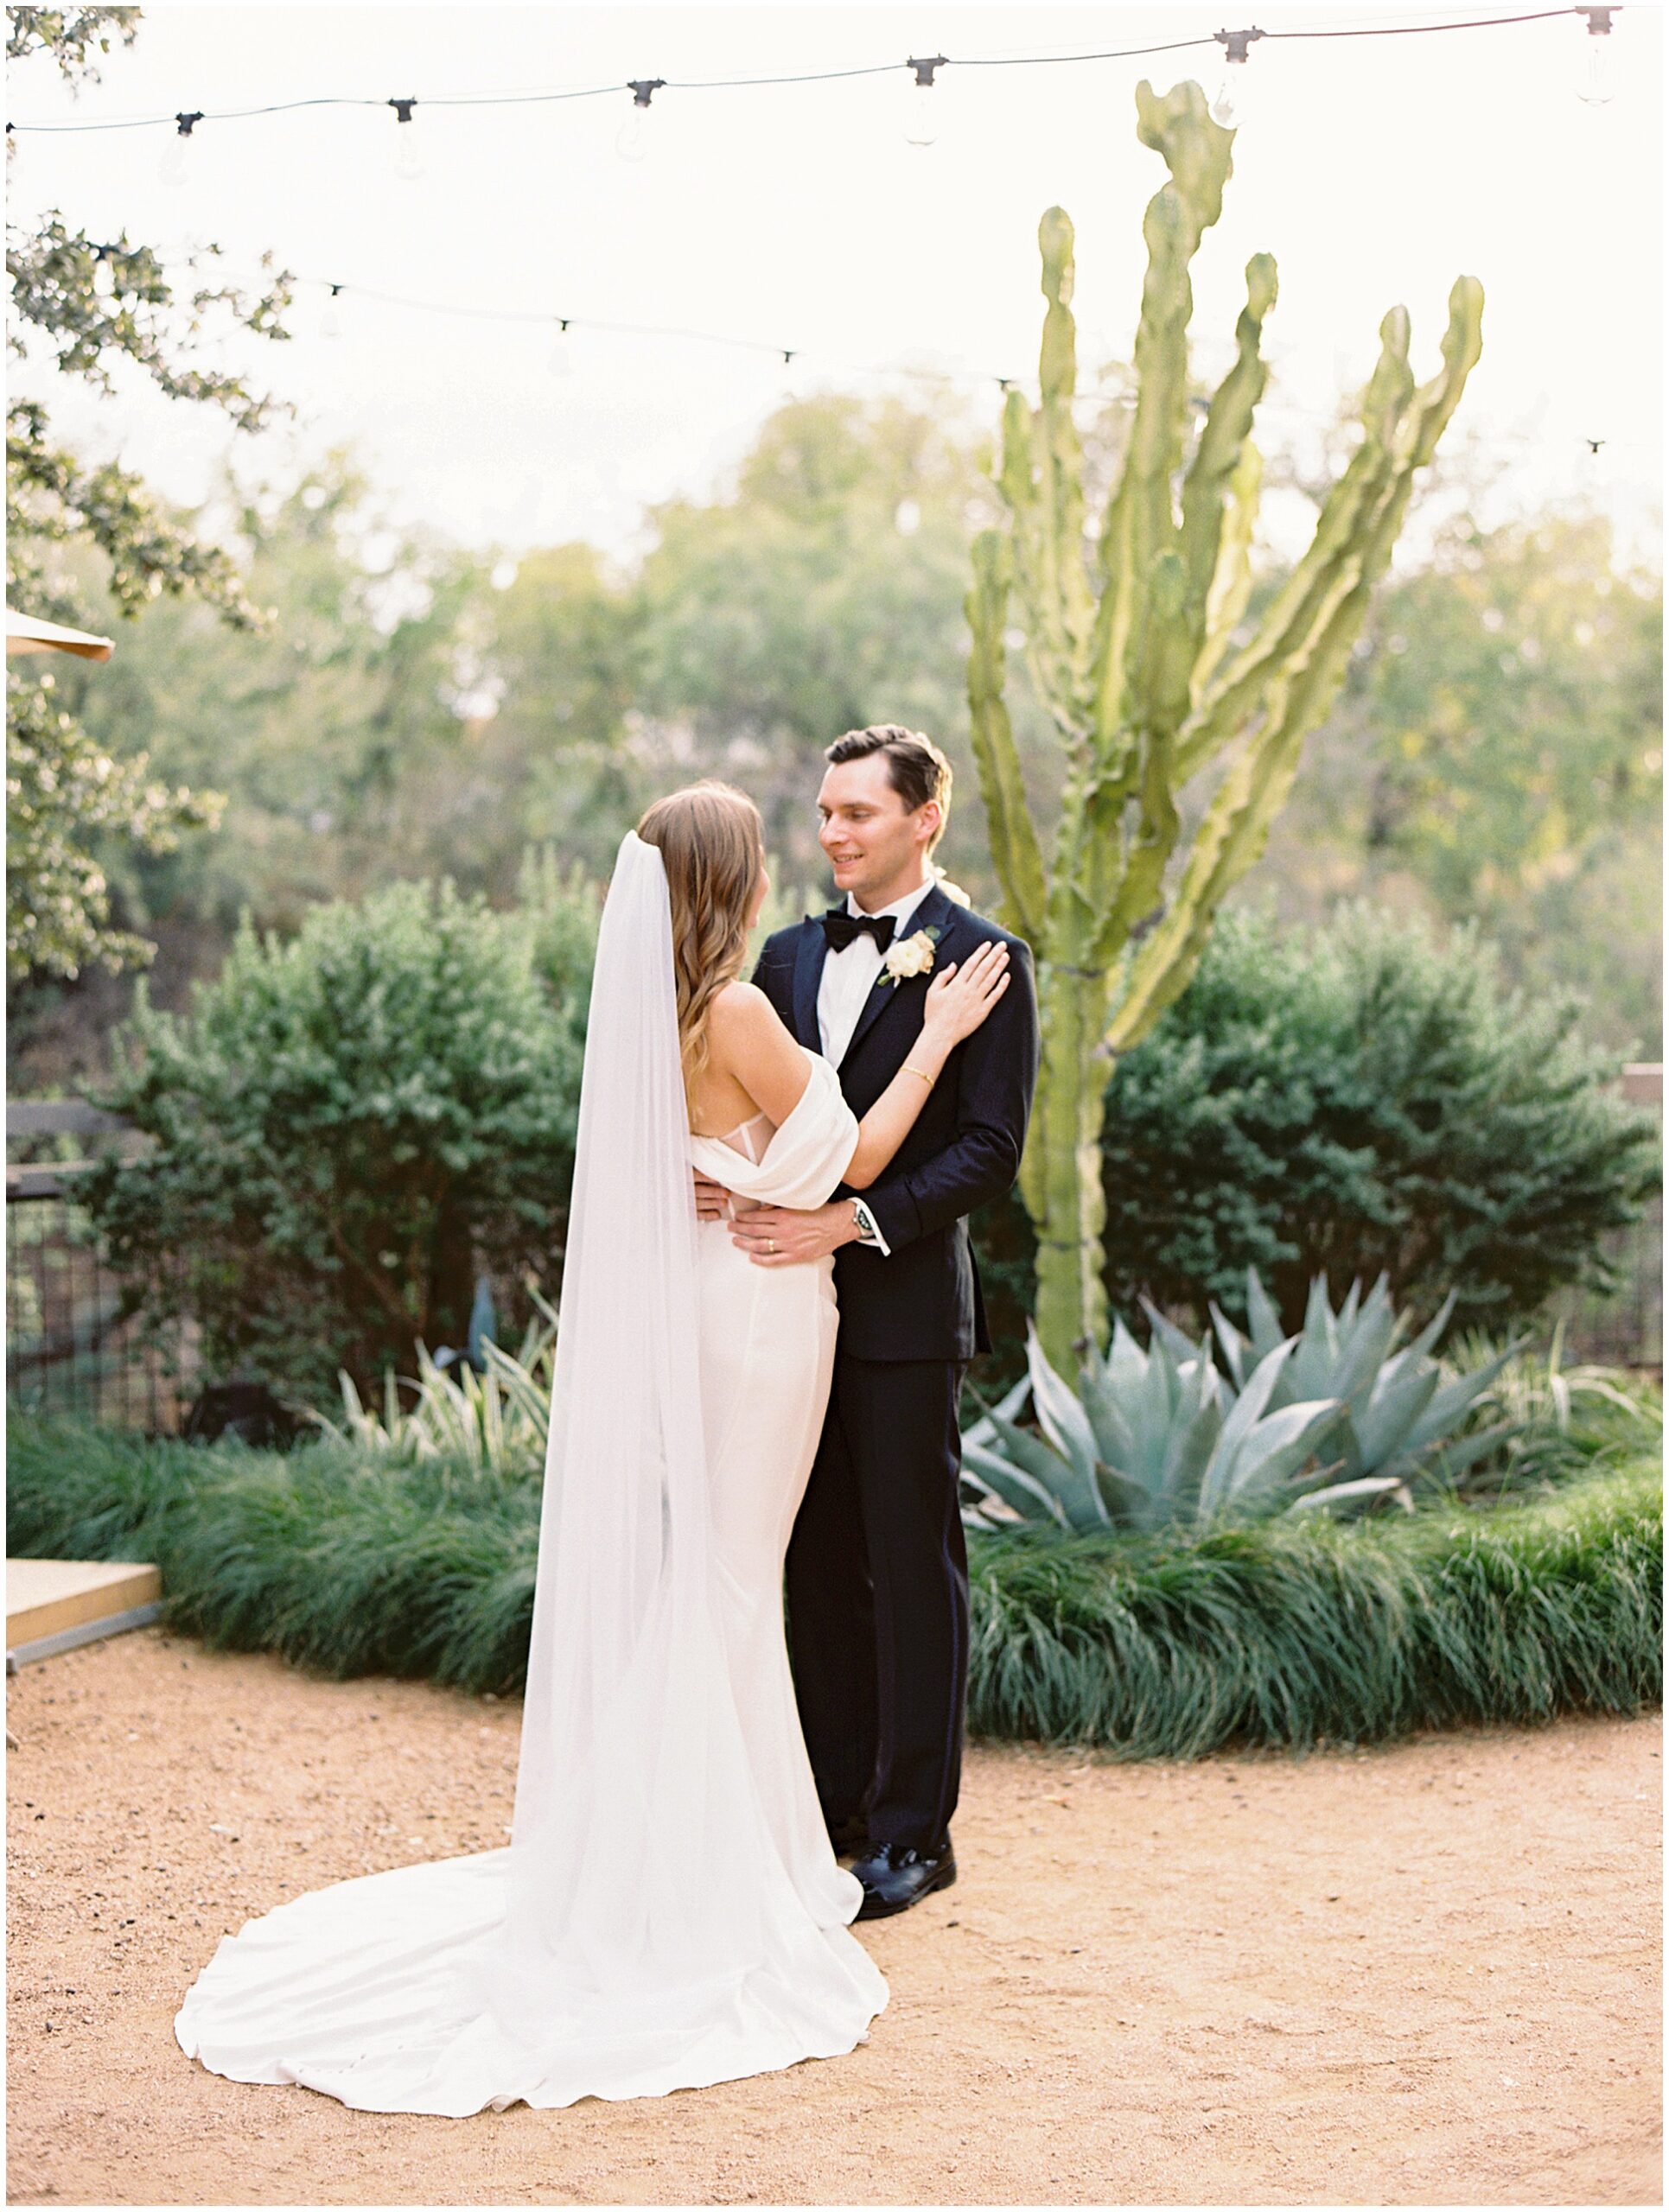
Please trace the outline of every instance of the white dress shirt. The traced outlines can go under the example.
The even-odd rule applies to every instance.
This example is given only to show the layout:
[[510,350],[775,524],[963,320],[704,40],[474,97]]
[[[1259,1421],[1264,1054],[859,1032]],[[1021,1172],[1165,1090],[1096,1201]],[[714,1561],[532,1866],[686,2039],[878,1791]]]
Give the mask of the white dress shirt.
[[[859,1016],[880,972],[884,955],[872,935],[863,931],[838,951],[831,947],[825,957],[817,1001],[819,1040],[824,1057],[838,1067],[848,1048]],[[894,944],[910,935],[907,919],[933,887],[934,879],[929,876],[922,884],[876,912],[895,918]],[[890,1250],[861,1198],[853,1201],[863,1233],[859,1242],[888,1255]],[[847,913],[857,916],[863,912],[850,892],[845,903]]]

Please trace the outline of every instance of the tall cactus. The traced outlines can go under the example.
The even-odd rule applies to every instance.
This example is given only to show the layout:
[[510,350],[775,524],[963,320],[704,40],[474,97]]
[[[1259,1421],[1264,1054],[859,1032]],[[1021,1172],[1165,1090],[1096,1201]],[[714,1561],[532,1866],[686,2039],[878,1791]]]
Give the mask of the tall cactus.
[[[1007,516],[974,544],[968,685],[974,748],[1006,922],[1035,952],[1043,1035],[1039,1087],[1019,1187],[1038,1236],[1038,1333],[1057,1370],[1072,1372],[1079,1347],[1105,1337],[1100,1147],[1104,1093],[1112,1056],[1139,1041],[1192,976],[1224,896],[1258,857],[1296,774],[1303,736],[1327,714],[1402,523],[1416,470],[1430,462],[1481,352],[1481,285],[1467,276],[1453,284],[1440,374],[1417,389],[1408,363],[1409,316],[1397,306],[1380,322],[1381,356],[1362,397],[1362,441],[1323,504],[1312,543],[1246,643],[1229,651],[1252,591],[1249,555],[1263,464],[1250,432],[1266,375],[1258,344],[1277,289],[1272,257],[1252,257],[1234,362],[1217,386],[1184,469],[1191,257],[1220,212],[1233,133],[1212,121],[1200,86],[1185,81],[1161,98],[1144,81],[1137,89],[1139,136],[1171,172],[1144,213],[1148,258],[1135,351],[1136,403],[1123,467],[1091,548],[1073,402],[1076,373],[1072,224],[1054,207],[1040,224],[1045,314],[1036,409],[1015,389],[1007,397],[998,484]],[[1011,598],[1024,628],[1028,667],[1065,750],[1061,811],[1048,861],[1028,806],[1005,699],[1005,638]],[[1218,779],[1192,837],[1183,842],[1178,799],[1190,779],[1215,768]]]

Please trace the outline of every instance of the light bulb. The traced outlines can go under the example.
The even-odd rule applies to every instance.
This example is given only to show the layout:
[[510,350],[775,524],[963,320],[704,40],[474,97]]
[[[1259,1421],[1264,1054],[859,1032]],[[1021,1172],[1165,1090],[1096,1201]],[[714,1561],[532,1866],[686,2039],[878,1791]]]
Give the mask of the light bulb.
[[417,181],[424,174],[422,150],[414,136],[413,111],[418,102],[413,98],[391,98],[387,103],[396,112],[397,124],[393,165],[395,177],[402,182]]
[[1615,78],[1613,57],[1613,33],[1608,29],[1596,34],[1591,29],[1584,39],[1585,52],[1578,84],[1578,97],[1587,105],[1598,105],[1608,103],[1615,94]]
[[653,143],[655,134],[649,123],[653,93],[663,87],[665,79],[631,80],[627,87],[634,95],[633,104],[615,137],[615,152],[621,159],[635,163],[643,161]]
[[558,323],[557,334],[548,358],[547,366],[551,376],[557,378],[568,378],[573,372],[572,352],[567,336],[568,323],[564,321]]
[[906,66],[913,73],[906,86],[903,100],[903,135],[907,143],[921,149],[930,149],[938,142],[942,118],[942,95],[936,87],[935,73],[946,59],[941,55],[927,58],[911,57]]
[[341,285],[332,284],[329,288],[329,295],[320,319],[320,335],[327,340],[338,340],[341,334],[341,319],[335,303],[342,289]]
[[158,181],[169,188],[176,188],[187,182],[192,164],[188,149],[192,143],[195,124],[203,119],[201,111],[180,111],[175,116],[175,129],[167,140],[158,167]]
[[1212,118],[1225,129],[1236,130],[1245,123],[1246,110],[1246,67],[1251,44],[1265,35],[1261,29],[1252,27],[1242,31],[1222,31],[1214,35],[1224,47],[1224,70],[1216,97],[1210,109]]
[[96,259],[92,276],[92,285],[95,294],[101,301],[108,302],[114,298],[117,289],[115,272],[108,253],[100,251]]

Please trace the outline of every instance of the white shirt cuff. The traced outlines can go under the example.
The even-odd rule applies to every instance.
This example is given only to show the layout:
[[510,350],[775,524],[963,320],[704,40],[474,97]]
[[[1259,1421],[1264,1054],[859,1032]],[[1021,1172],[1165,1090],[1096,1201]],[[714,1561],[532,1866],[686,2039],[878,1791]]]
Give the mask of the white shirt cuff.
[[878,1250],[882,1255],[890,1256],[890,1248],[882,1235],[871,1212],[862,1199],[854,1198],[853,1204],[861,1234],[858,1241],[861,1247]]

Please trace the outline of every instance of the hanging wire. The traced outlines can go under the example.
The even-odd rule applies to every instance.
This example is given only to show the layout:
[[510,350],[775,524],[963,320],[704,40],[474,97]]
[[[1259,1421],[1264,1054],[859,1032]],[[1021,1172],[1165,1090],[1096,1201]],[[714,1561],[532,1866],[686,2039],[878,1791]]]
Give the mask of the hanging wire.
[[[940,57],[940,66],[953,68],[995,68],[1078,65],[1134,59],[1219,46],[1250,34],[1220,31],[1213,34],[1129,48],[1059,54]],[[1580,7],[1563,6],[1506,16],[1431,22],[1322,28],[1256,33],[1260,39],[1298,41],[1417,35],[1506,27],[1587,13]],[[914,66],[908,60],[826,70],[711,79],[663,79],[672,91],[765,88],[849,80],[891,73]],[[566,89],[436,95],[412,104],[431,107],[539,105],[616,96],[630,86],[607,84]],[[206,122],[233,121],[322,107],[385,108],[388,101],[370,97],[334,95],[311,97],[202,114]],[[67,133],[156,127],[176,122],[176,112],[118,119],[7,124],[7,132]]]
[[[801,73],[707,79],[651,79],[655,90],[691,91],[774,87],[889,75],[901,68],[931,73],[941,67],[993,68],[1078,65],[1232,45],[1252,37],[1291,40],[1391,36],[1500,28],[1590,13],[1585,7],[1563,6],[1500,17],[1243,32],[1229,31],[1130,48],[1060,54],[943,57]],[[323,286],[333,302],[346,292],[386,306],[473,321],[588,330],[715,346],[791,363],[804,352],[769,341],[679,327],[556,316],[545,311],[481,308],[426,300],[318,278],[297,278],[296,283]],[[640,79],[626,84],[386,99],[360,96],[318,96],[220,111],[191,111],[191,123],[230,121],[323,107],[396,108],[405,123],[416,108],[535,105],[599,99],[631,90],[643,105]],[[903,365],[840,363],[824,356],[831,370],[870,377],[896,377],[1031,391],[1028,380],[984,370],[914,368]],[[49,133],[172,126],[177,132],[186,126],[177,110],[167,115],[92,121],[7,124],[7,130]],[[1133,394],[1091,392],[1074,395],[1073,410],[1136,406]],[[1341,417],[1265,400],[1259,411],[1334,425]],[[1523,440],[1477,442],[1519,450]],[[1583,437],[1593,454],[1609,441]]]
[[[932,366],[899,362],[858,362],[799,346],[689,327],[557,315],[549,310],[487,308],[422,299],[316,277],[296,276],[296,283],[323,290],[330,299],[358,297],[381,305],[469,321],[703,344],[789,364],[796,360],[820,365],[826,373],[882,379],[897,378],[949,386],[1019,390],[1035,402],[1037,395],[1036,378],[1019,377],[971,366]],[[1479,448],[1517,454],[1531,443],[1587,446],[1595,455],[1602,446],[1618,451],[1641,449],[1641,441],[1620,441],[1569,432],[1554,438],[1530,431],[1502,437],[1468,437]],[[1258,417],[1280,417],[1348,432],[1354,417],[1266,397],[1257,405]],[[1075,393],[1070,404],[1075,419],[1091,420],[1113,407],[1134,409],[1137,395],[1126,390],[1094,390]],[[1195,395],[1193,404],[1199,410],[1209,404],[1205,395]]]

